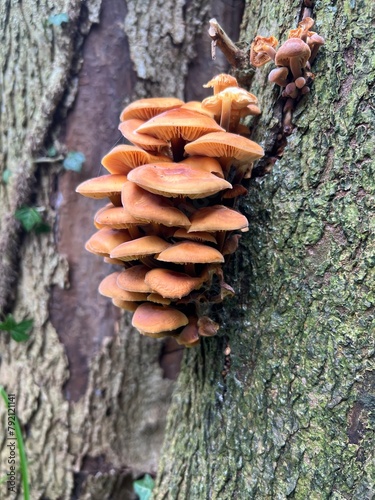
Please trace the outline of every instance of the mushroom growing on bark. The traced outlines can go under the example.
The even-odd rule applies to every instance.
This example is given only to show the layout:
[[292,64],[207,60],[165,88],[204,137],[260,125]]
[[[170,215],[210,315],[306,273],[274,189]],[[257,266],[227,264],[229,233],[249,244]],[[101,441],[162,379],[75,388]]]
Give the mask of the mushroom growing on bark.
[[[224,281],[222,266],[238,246],[239,231],[247,231],[247,218],[233,208],[237,199],[248,192],[241,182],[243,175],[251,173],[252,163],[263,155],[263,148],[240,134],[250,135],[250,130],[238,121],[247,114],[260,114],[256,97],[238,86],[237,80],[229,75],[219,75],[205,85],[214,89],[214,95],[203,103],[196,102],[185,105],[181,100],[172,98],[142,99],[127,106],[122,112],[119,128],[124,136],[132,145],[122,144],[115,146],[102,160],[102,165],[108,170],[109,174],[82,183],[76,190],[82,194],[94,198],[109,198],[110,202],[96,213],[94,223],[98,230],[86,243],[86,249],[105,258],[108,263],[120,265],[120,271],[110,274],[99,284],[99,292],[112,299],[113,304],[122,309],[134,312],[132,324],[143,334],[156,338],[171,336],[181,345],[189,347],[199,344],[201,337],[215,335],[220,325],[207,315],[210,304],[221,302],[226,296],[234,293],[232,287]],[[222,126],[235,132],[225,132]],[[232,187],[231,176],[236,184]]]

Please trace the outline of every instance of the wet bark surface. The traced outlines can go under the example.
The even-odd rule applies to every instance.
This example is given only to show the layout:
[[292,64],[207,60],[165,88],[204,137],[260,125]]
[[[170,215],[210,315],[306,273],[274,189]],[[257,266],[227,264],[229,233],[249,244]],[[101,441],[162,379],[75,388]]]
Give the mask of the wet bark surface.
[[[374,268],[373,209],[374,195],[373,96],[374,68],[369,59],[374,49],[373,32],[374,9],[371,2],[334,4],[324,0],[315,4],[312,17],[317,20],[314,29],[327,40],[313,68],[316,78],[310,94],[299,103],[293,117],[294,129],[288,139],[282,155],[269,175],[250,180],[249,194],[242,207],[250,222],[250,230],[241,239],[240,248],[227,272],[228,282],[237,290],[236,298],[216,310],[216,320],[221,323],[221,338],[205,339],[199,349],[186,353],[170,413],[164,452],[161,460],[155,499],[271,499],[374,498],[374,422],[373,418],[374,384]],[[249,0],[246,5],[240,40],[250,42],[256,34],[273,35],[284,42],[288,29],[296,26],[303,6],[298,2],[254,2]],[[266,84],[270,66],[250,74],[251,91],[257,95],[263,112],[253,132],[253,139],[261,143],[270,156],[281,125],[279,89]]]

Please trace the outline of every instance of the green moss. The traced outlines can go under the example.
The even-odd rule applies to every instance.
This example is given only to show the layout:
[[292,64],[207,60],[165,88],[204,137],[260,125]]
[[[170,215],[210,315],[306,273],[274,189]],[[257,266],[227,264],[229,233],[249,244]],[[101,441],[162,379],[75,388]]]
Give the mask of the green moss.
[[[189,394],[189,419],[181,419],[181,406],[174,405],[167,435],[173,438],[171,453],[164,456],[159,484],[160,493],[172,484],[177,488],[169,498],[256,499],[281,499],[370,498],[371,482],[375,476],[374,449],[373,393],[364,386],[365,373],[372,368],[374,309],[374,242],[370,235],[374,231],[373,196],[375,186],[373,129],[374,124],[369,97],[369,82],[374,76],[370,60],[374,52],[369,1],[345,2],[344,9],[338,9],[327,0],[318,0],[315,5],[316,29],[327,40],[314,68],[316,77],[312,91],[300,104],[294,116],[295,129],[281,158],[270,175],[251,182],[249,194],[242,207],[250,222],[250,231],[241,238],[240,248],[227,271],[228,280],[238,293],[217,312],[225,338],[210,339],[197,351],[188,353],[177,394]],[[255,2],[248,0],[245,18],[247,39],[251,39],[255,31],[265,33],[269,26],[278,26],[283,38],[288,23],[297,11],[284,2],[262,2],[254,20]],[[261,141],[268,137],[267,129],[274,120],[271,109],[276,95],[265,83],[265,69],[255,75],[252,89],[265,109],[255,136]],[[221,374],[224,364],[223,352],[227,339],[231,348],[231,367],[224,380]],[[195,477],[187,479],[178,473],[179,464],[186,460]],[[358,436],[357,442],[350,442],[349,433]],[[187,435],[191,436],[189,446],[185,447]]]

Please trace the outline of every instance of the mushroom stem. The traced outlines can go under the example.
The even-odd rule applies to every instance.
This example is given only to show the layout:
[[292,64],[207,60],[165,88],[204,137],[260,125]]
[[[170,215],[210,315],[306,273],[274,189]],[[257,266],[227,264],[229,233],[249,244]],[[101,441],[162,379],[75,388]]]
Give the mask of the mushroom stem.
[[175,137],[171,139],[171,146],[173,158],[174,162],[178,162],[183,160],[184,156],[184,148],[187,141],[180,137]]
[[139,226],[133,225],[129,225],[129,227],[127,228],[132,239],[136,239],[142,236],[142,235],[138,227]]
[[[155,268],[156,264],[154,259],[152,257],[148,256],[145,256],[139,259],[141,263],[150,268]],[[158,265],[161,263],[157,264]]]
[[294,80],[302,76],[302,70],[300,62],[298,59],[290,58],[289,64],[294,78]]
[[267,44],[264,44],[262,47],[262,51],[266,53],[274,62],[275,60],[276,52],[274,48],[271,46]]
[[190,276],[196,276],[195,264],[193,263],[186,263],[184,266],[185,272]]
[[227,231],[217,231],[216,234],[217,243],[218,247],[218,249],[222,254],[222,252],[227,234]]
[[220,126],[226,130],[224,131],[229,131],[230,122],[231,114],[231,102],[232,102],[230,98],[224,98],[222,102],[221,115],[220,122]]
[[292,115],[294,107],[294,103],[293,99],[289,97],[286,102],[283,109],[283,130],[286,135],[289,135],[292,131],[293,126],[292,123]]

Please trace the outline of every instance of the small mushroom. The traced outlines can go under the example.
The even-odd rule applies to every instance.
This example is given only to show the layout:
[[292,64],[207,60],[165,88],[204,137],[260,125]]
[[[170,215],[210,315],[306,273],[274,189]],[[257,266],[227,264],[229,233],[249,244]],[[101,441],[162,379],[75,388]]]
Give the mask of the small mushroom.
[[200,138],[186,145],[184,150],[191,155],[204,155],[212,157],[217,157],[223,166],[225,171],[228,172],[230,166],[232,165],[238,168],[238,176],[237,183],[241,180],[243,173],[248,169],[252,162],[262,157],[264,154],[262,147],[253,141],[239,135],[226,132],[216,132],[207,134]]
[[133,182],[128,182],[124,187],[122,193],[122,203],[124,208],[134,217],[138,220],[147,223],[163,224],[168,227],[188,227],[190,222],[186,215],[178,209],[174,207],[172,203],[166,198],[159,195],[153,194],[143,189]]
[[131,236],[135,238],[138,234],[138,230],[137,227],[140,222],[132,216],[122,207],[115,207],[112,205],[104,207],[97,212],[94,217],[95,225],[100,229],[105,227],[113,229],[128,229]]
[[275,83],[281,87],[285,87],[288,83],[287,78],[288,78],[289,70],[287,67],[279,67],[274,69],[269,73],[268,78],[269,82],[274,83]]
[[179,345],[183,345],[186,347],[192,347],[197,345],[200,343],[200,339],[198,331],[197,322],[197,317],[189,317],[189,324],[183,328],[180,334],[176,337],[176,341]]
[[211,132],[224,130],[213,119],[198,112],[191,111],[186,109],[174,109],[160,114],[146,122],[137,128],[136,132],[140,134],[147,134],[165,141],[170,141],[174,160],[179,162],[183,157],[183,148],[186,141],[192,141],[205,134]]
[[116,230],[109,228],[102,228],[91,236],[89,240],[86,242],[85,247],[86,250],[97,255],[105,257],[109,257],[111,250],[120,244],[131,240],[130,233],[126,230]]
[[169,145],[167,141],[145,134],[146,133],[140,134],[136,131],[141,125],[148,122],[137,119],[129,119],[121,122],[118,128],[126,139],[136,146],[148,151],[152,152],[156,152],[168,149]]
[[177,309],[166,306],[166,307],[148,303],[143,303],[138,307],[133,316],[132,325],[144,335],[152,334],[156,334],[164,332],[170,332],[175,330],[188,324],[188,319],[186,315]]
[[219,328],[219,324],[215,322],[208,317],[207,316],[203,316],[198,319],[197,326],[199,335],[203,336],[208,337],[216,335],[217,332]]
[[318,33],[311,32],[308,37],[307,40],[307,44],[309,45],[311,52],[310,59],[309,57],[309,61],[310,65],[314,61],[316,56],[319,49],[325,42],[324,38],[317,34]]
[[223,205],[214,205],[216,206],[206,207],[198,210],[190,217],[191,225],[188,230],[188,233],[199,231],[215,232],[218,231],[231,231],[235,230],[248,231],[248,221],[246,217],[240,213]]
[[296,79],[302,76],[302,69],[305,68],[307,62],[311,54],[310,48],[304,41],[299,38],[290,38],[280,47],[276,54],[275,63],[277,66],[288,67],[291,69],[294,79]]
[[135,265],[121,272],[117,277],[117,284],[120,288],[128,291],[144,293],[151,293],[153,289],[149,287],[145,281],[146,274],[150,271],[150,268],[142,264],[140,265]]
[[238,87],[238,83],[236,78],[228,74],[223,73],[216,76],[208,82],[202,86],[205,88],[213,88],[213,91],[214,95],[215,95],[229,87]]
[[76,192],[84,196],[96,199],[102,199],[107,197],[116,205],[120,205],[121,193],[122,186],[128,181],[126,175],[105,175],[103,176],[97,177],[83,182],[76,187]]
[[215,194],[224,189],[233,187],[229,182],[211,173],[191,168],[188,164],[181,163],[161,164],[154,163],[141,166],[131,171],[128,175],[128,180],[133,182],[149,192],[162,195],[168,197],[177,197],[186,196],[190,198],[203,198]]
[[144,236],[122,244],[121,244],[113,249],[109,257],[126,261],[143,259],[143,257],[152,256],[159,253],[168,248],[170,244],[158,236]]
[[168,162],[173,161],[169,157],[162,155],[153,155],[136,146],[126,145],[122,144],[114,147],[113,149],[102,158],[102,165],[112,174],[121,174],[126,175],[134,168],[144,164],[150,163],[154,161],[161,162]]
[[203,244],[190,241],[185,241],[170,245],[167,249],[163,251],[156,257],[158,261],[169,262],[179,264],[193,264],[200,263],[204,264],[215,263],[221,263],[225,261],[221,253],[217,250],[209,246]]
[[257,104],[257,99],[254,95],[239,87],[229,87],[213,96],[207,98],[202,101],[202,106],[207,109],[215,113],[215,117],[220,117],[220,126],[227,131],[236,131],[241,115],[241,110],[252,104]]
[[156,268],[148,271],[145,277],[145,282],[151,289],[159,294],[163,297],[173,299],[180,299],[195,290],[200,288],[204,282],[208,277],[207,273],[205,273],[200,277],[192,277],[187,274],[166,269],[160,268]]
[[150,98],[140,99],[126,106],[121,113],[120,117],[120,121],[136,118],[142,120],[147,120],[165,111],[181,107],[185,103],[178,98],[168,97],[157,98]]
[[114,299],[119,299],[125,301],[139,302],[143,301],[147,299],[147,294],[143,293],[134,292],[130,292],[122,289],[118,286],[117,281],[118,275],[121,273],[117,272],[114,272],[103,279],[100,284],[98,290],[101,295]]
[[298,90],[295,83],[293,82],[292,82],[287,85],[282,93],[282,96],[285,97],[290,97],[293,99],[295,99],[298,95]]
[[311,17],[306,17],[298,24],[298,28],[290,30],[289,33],[288,38],[300,38],[305,42],[306,42],[309,32],[310,28],[314,25],[314,21]]
[[250,63],[256,67],[260,67],[272,60],[275,60],[275,47],[277,46],[278,42],[276,38],[272,36],[270,37],[265,37],[257,35],[251,45],[250,54]]

